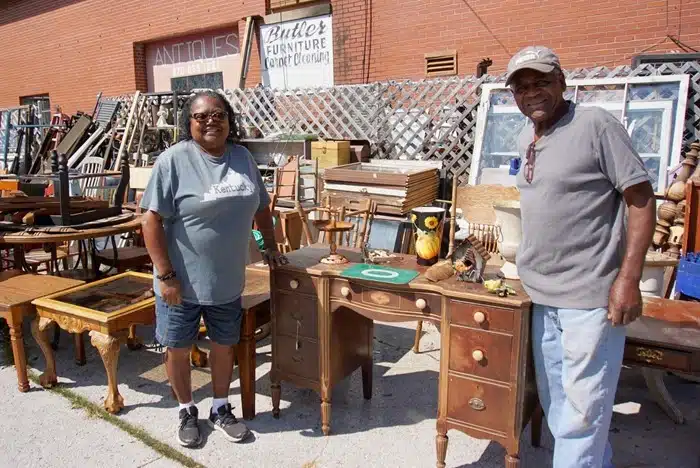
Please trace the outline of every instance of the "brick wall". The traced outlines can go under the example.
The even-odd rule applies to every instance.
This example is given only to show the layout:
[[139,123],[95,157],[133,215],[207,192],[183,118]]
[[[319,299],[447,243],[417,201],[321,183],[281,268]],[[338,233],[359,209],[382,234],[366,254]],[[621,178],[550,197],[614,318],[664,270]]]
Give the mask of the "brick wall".
[[[509,56],[493,35],[511,52],[534,42],[556,48],[566,68],[629,64],[633,55],[645,49],[659,53],[680,49],[669,40],[660,43],[667,33],[700,50],[700,0],[498,0],[332,0],[334,28],[335,80],[337,84],[424,77],[424,54],[447,49],[458,50],[459,75],[473,74],[481,58],[490,57],[495,61],[489,72],[504,71]],[[4,44],[0,59],[0,107],[19,104],[19,96],[49,93],[53,105],[60,104],[66,112],[92,110],[98,91],[111,95],[146,89],[142,43],[232,25],[243,38],[245,15],[265,15],[265,0],[226,0],[176,1],[170,0],[105,2],[97,0],[8,0],[0,5],[0,43]],[[254,42],[247,86],[254,86],[260,82],[259,48]],[[478,21],[468,5],[472,6],[491,31]]]
[[535,43],[551,46],[560,54],[563,66],[567,68],[630,64],[632,56],[649,47],[651,52],[681,51],[670,39],[658,45],[668,33],[679,38],[682,42],[700,51],[700,0],[536,0],[333,0],[335,83],[360,83],[380,80],[424,77],[424,53],[456,48],[458,52],[459,75],[475,74],[477,62],[489,56],[495,64],[488,71],[494,73],[505,71],[509,55],[469,8],[468,3],[511,54],[523,46]]
[[[243,34],[245,15],[265,15],[265,0],[150,1],[134,0],[109,1],[89,0],[9,0],[0,4],[0,42],[3,46],[0,56],[0,107],[18,105],[20,96],[49,93],[52,105],[60,104],[65,112],[92,111],[97,93],[101,91],[107,96],[147,89],[143,69],[137,71],[134,66],[145,62],[139,43],[206,30],[229,24]],[[256,84],[259,80],[259,62],[256,48],[249,83]]]

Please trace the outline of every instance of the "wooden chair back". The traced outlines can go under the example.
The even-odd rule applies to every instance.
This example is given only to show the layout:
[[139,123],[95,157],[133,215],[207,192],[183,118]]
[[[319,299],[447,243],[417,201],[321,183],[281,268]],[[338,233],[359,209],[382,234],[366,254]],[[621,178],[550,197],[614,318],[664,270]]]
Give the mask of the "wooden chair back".
[[315,241],[309,225],[308,214],[315,211],[320,214],[320,219],[330,219],[331,213],[337,211],[337,220],[352,222],[354,226],[353,230],[345,233],[337,233],[336,242],[338,246],[342,246],[355,248],[359,248],[368,241],[372,222],[376,213],[377,203],[373,200],[368,198],[362,201],[353,202],[339,207],[331,207],[327,198],[324,206],[320,206],[307,209],[304,209],[298,201],[294,204],[301,219],[304,236],[306,240],[306,245],[311,245],[317,243],[329,243],[330,239],[325,232],[319,232]]

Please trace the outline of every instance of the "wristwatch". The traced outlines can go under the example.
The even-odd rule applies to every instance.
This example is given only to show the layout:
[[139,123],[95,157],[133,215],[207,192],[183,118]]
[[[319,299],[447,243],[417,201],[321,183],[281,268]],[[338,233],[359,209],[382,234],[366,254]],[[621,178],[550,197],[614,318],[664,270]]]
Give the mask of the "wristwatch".
[[176,273],[172,270],[167,273],[160,275],[156,275],[156,278],[161,281],[166,281],[170,279],[176,278]]

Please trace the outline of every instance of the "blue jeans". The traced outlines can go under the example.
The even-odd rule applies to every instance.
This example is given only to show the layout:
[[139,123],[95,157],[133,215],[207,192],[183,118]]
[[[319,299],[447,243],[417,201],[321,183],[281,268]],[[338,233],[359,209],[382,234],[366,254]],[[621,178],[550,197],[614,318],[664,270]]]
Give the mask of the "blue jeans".
[[199,333],[200,321],[203,317],[209,338],[215,343],[226,346],[234,345],[239,342],[242,318],[242,304],[240,298],[228,304],[216,305],[202,305],[184,302],[174,306],[168,306],[160,296],[156,296],[156,340],[163,346],[173,348],[183,348],[190,347],[197,339]]
[[621,326],[613,327],[607,317],[607,308],[585,310],[563,309],[536,304],[533,308],[532,335],[535,369],[539,398],[550,429],[555,439],[553,468],[612,468],[612,450],[608,438],[615,395],[622,363],[625,339],[625,328]]

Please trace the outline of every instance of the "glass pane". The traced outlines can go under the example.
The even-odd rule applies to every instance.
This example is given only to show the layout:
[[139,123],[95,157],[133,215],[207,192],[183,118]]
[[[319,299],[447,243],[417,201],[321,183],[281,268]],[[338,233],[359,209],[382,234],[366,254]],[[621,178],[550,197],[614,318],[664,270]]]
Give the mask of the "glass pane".
[[489,101],[491,106],[499,105],[516,106],[516,104],[512,92],[508,89],[493,89],[490,94]]
[[619,84],[617,85],[587,85],[579,86],[576,102],[581,104],[592,103],[622,103],[624,99],[624,84]]
[[635,150],[639,153],[654,153],[660,156],[661,146],[661,140],[663,132],[663,109],[650,109],[648,110],[630,110],[627,114],[627,127],[634,145]]
[[152,279],[133,276],[127,276],[109,282],[89,287],[85,289],[77,291],[53,298],[54,300],[79,306],[101,312],[110,313],[134,304],[151,296],[149,293],[152,288]]
[[485,131],[480,164],[480,168],[496,168],[502,165],[507,165],[513,157],[518,157],[517,150],[517,139],[526,122],[526,118],[521,113],[511,113],[507,114],[491,114],[488,116]]
[[652,184],[655,191],[658,189],[659,177],[660,163],[660,159],[656,157],[642,157],[644,164],[647,169],[652,180]]

